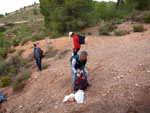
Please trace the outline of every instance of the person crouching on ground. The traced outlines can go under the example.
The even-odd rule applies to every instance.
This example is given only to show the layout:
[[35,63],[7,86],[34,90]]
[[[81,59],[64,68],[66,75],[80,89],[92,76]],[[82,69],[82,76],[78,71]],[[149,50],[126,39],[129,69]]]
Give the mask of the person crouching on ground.
[[41,66],[42,60],[41,51],[40,47],[39,47],[35,44],[33,44],[34,48],[34,58],[36,61],[36,62],[38,69],[37,71],[42,71],[42,67]]
[[[71,62],[71,66],[72,78],[73,88],[75,88],[75,86],[77,71],[78,69],[84,72],[82,73],[84,74],[87,80],[88,76],[88,72],[86,68],[85,69],[86,62],[87,64],[87,59],[88,53],[86,51],[82,51],[81,54],[82,55],[78,55],[74,56]],[[89,87],[89,84],[88,85]]]

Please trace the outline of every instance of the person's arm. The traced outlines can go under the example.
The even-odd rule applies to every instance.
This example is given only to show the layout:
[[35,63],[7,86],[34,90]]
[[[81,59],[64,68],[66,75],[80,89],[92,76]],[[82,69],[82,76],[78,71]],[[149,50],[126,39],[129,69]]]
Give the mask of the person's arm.
[[33,57],[36,58],[36,50],[34,49],[33,53]]
[[74,57],[71,64],[71,68],[74,73],[77,74],[77,72],[75,68],[76,60]]

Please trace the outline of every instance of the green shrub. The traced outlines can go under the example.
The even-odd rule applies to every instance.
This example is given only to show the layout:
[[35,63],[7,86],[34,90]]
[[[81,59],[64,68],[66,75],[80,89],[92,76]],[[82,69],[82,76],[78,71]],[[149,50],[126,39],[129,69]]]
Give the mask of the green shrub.
[[33,9],[33,13],[34,15],[38,15],[38,13],[37,9]]
[[137,26],[133,26],[133,31],[136,32],[143,32],[145,30],[144,27],[145,26],[139,25],[135,25]]
[[108,27],[104,26],[106,27],[99,27],[99,35],[109,35],[109,31]]
[[41,37],[43,36],[37,35],[36,35],[34,36],[30,39],[32,42],[33,42],[44,39]]
[[92,33],[90,32],[88,32],[88,35],[92,35]]
[[5,87],[11,84],[11,78],[9,77],[3,77],[0,79],[1,81],[1,87]]
[[11,58],[9,62],[9,64],[15,66],[17,69],[18,71],[21,67],[25,67],[27,63],[28,62],[24,59],[23,59],[19,56],[15,56],[11,57]]
[[150,23],[150,14],[147,14],[144,18],[144,22],[146,23]]
[[17,38],[18,37],[16,37],[12,39],[12,44],[14,47],[18,46],[20,42]]
[[0,57],[4,59],[5,57],[6,59],[7,53],[5,49],[1,49],[0,47]]
[[19,56],[21,56],[24,51],[25,50],[19,50],[18,53]]
[[18,71],[16,67],[12,65],[10,65],[9,64],[8,69],[6,74],[12,77],[17,75],[18,73]]
[[28,42],[30,40],[27,38],[23,39],[21,42],[21,46],[22,46]]
[[17,91],[23,89],[24,86],[23,79],[24,78],[20,77],[16,79],[13,83],[13,91]]
[[60,36],[59,34],[55,32],[51,32],[50,35],[51,40],[52,39],[57,38]]
[[2,14],[0,14],[0,18],[3,18],[5,16]]
[[5,75],[5,77],[8,73],[9,63],[2,61],[0,61],[0,75],[4,75],[3,76]]
[[115,35],[118,36],[122,36],[130,33],[127,31],[117,30],[116,32],[115,30]]
[[106,24],[99,27],[99,35],[109,35],[109,33],[117,29],[117,26],[112,22],[110,22]]
[[44,69],[44,70],[48,68],[48,65],[44,65],[43,64],[42,69]]
[[13,53],[17,50],[14,48],[10,48],[8,51],[8,53]]
[[23,76],[25,80],[30,78],[32,73],[31,71],[26,71],[28,72],[23,72],[22,76]]
[[119,24],[123,23],[122,22],[121,19],[117,18],[119,19],[116,19],[116,23]]
[[6,28],[4,27],[0,27],[0,32],[5,32],[6,30]]

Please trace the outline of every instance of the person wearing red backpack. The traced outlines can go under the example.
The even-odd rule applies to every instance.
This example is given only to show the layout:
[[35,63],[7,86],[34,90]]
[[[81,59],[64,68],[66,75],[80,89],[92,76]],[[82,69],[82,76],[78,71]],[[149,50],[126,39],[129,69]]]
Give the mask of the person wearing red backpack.
[[77,55],[78,51],[80,50],[80,46],[79,39],[78,35],[72,32],[69,32],[69,38],[73,37],[71,38],[73,38],[74,47],[73,52],[73,56]]

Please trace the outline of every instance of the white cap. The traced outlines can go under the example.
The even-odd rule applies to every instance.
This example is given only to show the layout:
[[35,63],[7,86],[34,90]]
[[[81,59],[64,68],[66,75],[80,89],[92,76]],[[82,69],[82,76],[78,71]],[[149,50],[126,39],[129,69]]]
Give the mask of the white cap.
[[74,32],[69,32],[69,38],[71,38],[71,37],[73,33]]

